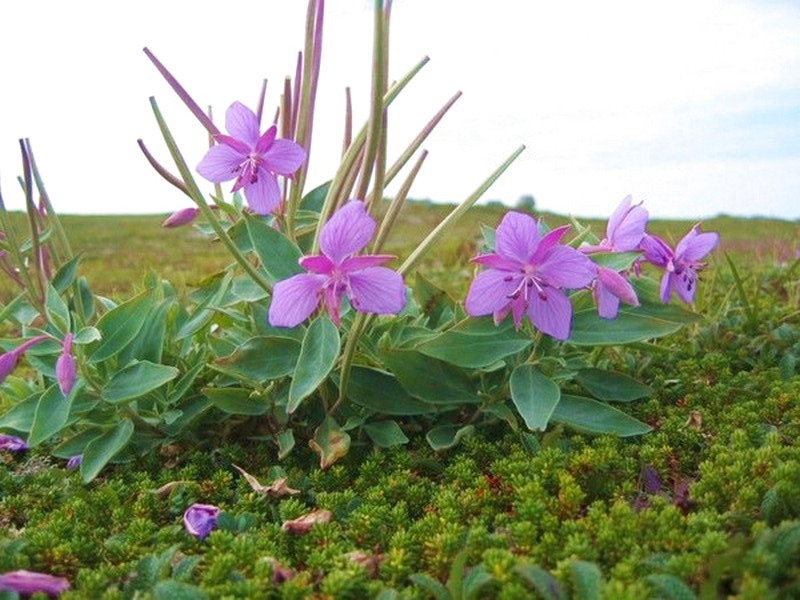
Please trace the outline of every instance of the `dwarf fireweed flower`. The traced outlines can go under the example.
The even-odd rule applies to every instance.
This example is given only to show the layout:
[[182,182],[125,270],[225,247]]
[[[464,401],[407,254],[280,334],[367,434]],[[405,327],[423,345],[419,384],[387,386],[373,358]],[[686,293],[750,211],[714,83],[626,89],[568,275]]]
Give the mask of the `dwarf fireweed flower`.
[[209,505],[196,503],[188,507],[184,513],[183,518],[184,525],[187,531],[198,539],[203,541],[216,526],[220,509],[213,505]]
[[674,251],[670,247],[664,240],[648,233],[643,239],[641,245],[646,260],[664,270],[660,286],[660,298],[663,303],[668,303],[673,290],[679,298],[687,304],[692,302],[696,290],[697,274],[705,266],[701,259],[714,249],[719,241],[719,235],[715,232],[700,233],[700,224],[696,224],[678,243]]
[[62,351],[56,363],[55,369],[57,381],[63,395],[68,396],[74,384],[76,376],[76,368],[75,361],[71,354],[71,347],[73,335],[71,332],[66,334],[62,343]]
[[606,237],[597,245],[592,246],[588,245],[583,246],[579,249],[584,253],[603,252],[627,252],[637,250],[645,234],[645,230],[649,216],[647,210],[641,206],[641,202],[632,206],[632,196],[625,197],[612,214],[607,223],[606,232]]
[[390,255],[354,255],[368,244],[374,233],[376,226],[375,220],[367,214],[364,203],[354,199],[338,210],[323,227],[320,234],[320,247],[323,254],[302,257],[298,263],[309,273],[298,274],[277,283],[274,287],[268,318],[271,326],[294,327],[309,317],[322,301],[332,321],[338,326],[340,322],[340,306],[342,297],[347,296],[352,307],[359,312],[378,314],[395,314],[401,311],[405,304],[405,287],[402,277],[396,272],[380,265],[395,257]]
[[242,188],[249,206],[256,214],[265,215],[274,211],[280,203],[280,192],[277,181],[277,175],[291,177],[304,161],[306,154],[302,147],[289,139],[276,139],[277,127],[273,125],[260,135],[259,121],[254,112],[239,102],[234,102],[226,112],[226,128],[229,135],[217,134],[213,136],[218,145],[211,147],[197,167],[198,173],[211,182],[218,183],[235,179],[232,193]]
[[570,227],[564,226],[553,230],[543,236],[539,232],[537,221],[530,216],[519,212],[508,212],[495,231],[495,252],[475,257],[471,261],[489,267],[477,275],[470,286],[465,303],[466,312],[471,316],[493,315],[497,325],[511,311],[516,329],[520,327],[523,315],[527,315],[537,329],[557,339],[565,340],[569,337],[573,305],[561,288],[581,288],[590,284],[597,272],[593,262],[576,250],[557,243]]
[[66,469],[71,470],[79,467],[82,461],[82,454],[77,454],[79,455],[74,455],[69,458],[66,465]]
[[70,584],[67,579],[43,573],[24,570],[17,570],[10,572],[0,574],[0,591],[11,591],[23,596],[29,596],[35,593],[43,593],[49,596],[56,596],[70,588]]
[[29,447],[24,440],[16,436],[5,434],[0,434],[0,450],[16,452],[27,450]]
[[597,306],[599,315],[603,318],[613,319],[618,315],[620,300],[632,306],[639,306],[638,298],[634,289],[623,273],[604,267],[598,266],[597,275],[593,289],[593,297]]

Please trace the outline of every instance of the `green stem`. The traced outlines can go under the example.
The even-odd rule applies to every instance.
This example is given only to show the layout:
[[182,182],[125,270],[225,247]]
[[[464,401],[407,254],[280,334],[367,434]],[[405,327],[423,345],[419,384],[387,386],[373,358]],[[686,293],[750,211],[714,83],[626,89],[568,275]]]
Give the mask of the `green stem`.
[[170,152],[192,199],[198,206],[206,219],[212,227],[220,240],[234,259],[253,280],[258,286],[270,293],[273,287],[256,268],[249,262],[247,258],[237,247],[205,200],[176,144],[174,139],[158,107],[154,97],[150,97],[150,102],[159,127]]
[[454,209],[420,244],[404,262],[398,270],[399,274],[406,274],[413,269],[422,258],[458,221],[513,162],[525,148],[523,144],[505,161],[465,200]]
[[406,199],[412,185],[423,163],[427,156],[427,151],[423,151],[414,166],[411,172],[403,183],[400,189],[392,201],[386,213],[381,221],[381,224],[373,244],[372,254],[379,254],[382,247]]

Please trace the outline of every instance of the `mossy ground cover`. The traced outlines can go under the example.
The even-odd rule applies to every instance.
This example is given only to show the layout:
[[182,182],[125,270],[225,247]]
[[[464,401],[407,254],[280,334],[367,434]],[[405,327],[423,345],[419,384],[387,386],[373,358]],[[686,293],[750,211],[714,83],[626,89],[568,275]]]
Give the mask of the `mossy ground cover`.
[[[3,454],[0,469],[0,572],[23,568],[67,576],[73,587],[62,598],[261,598],[265,597],[400,598],[560,598],[790,598],[800,596],[800,385],[796,364],[800,351],[800,268],[791,259],[798,234],[796,223],[774,224],[769,238],[758,237],[758,222],[732,220],[718,229],[738,269],[739,287],[720,252],[712,261],[697,300],[704,322],[653,344],[596,350],[596,363],[634,376],[653,387],[653,397],[624,408],[655,428],[642,438],[589,437],[556,427],[541,436],[502,428],[480,431],[443,454],[432,451],[420,433],[404,448],[378,450],[366,439],[355,440],[349,455],[323,472],[303,444],[284,462],[244,429],[227,428],[216,437],[166,449],[142,462],[112,466],[88,486],[42,448],[20,455]],[[206,261],[207,243],[186,231],[158,233],[149,244],[140,241],[113,236],[113,243],[143,249],[124,281],[136,281],[147,267],[160,272],[184,251],[177,241],[164,258],[165,236],[186,236],[186,248],[198,252],[185,276],[187,285],[227,263],[221,253]],[[429,271],[455,290],[476,238],[474,223]],[[194,502],[215,504],[224,511],[217,528],[202,542],[187,534],[181,521],[182,512]],[[285,475],[297,495],[276,499],[254,492],[234,464],[266,483]],[[285,532],[281,525],[314,509],[330,510],[333,518],[302,535]],[[88,277],[95,288],[113,279],[117,263],[110,257],[102,272]],[[406,216],[414,232],[438,209],[431,207]],[[473,218],[493,225],[501,212],[486,208]],[[90,245],[94,229],[84,225],[83,243]],[[79,227],[66,221],[72,236]]]

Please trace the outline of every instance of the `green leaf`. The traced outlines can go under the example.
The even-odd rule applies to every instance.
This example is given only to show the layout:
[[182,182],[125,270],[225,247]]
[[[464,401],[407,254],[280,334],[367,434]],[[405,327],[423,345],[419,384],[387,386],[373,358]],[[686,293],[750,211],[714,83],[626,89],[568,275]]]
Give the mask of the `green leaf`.
[[311,323],[304,336],[300,352],[292,378],[287,409],[287,413],[293,413],[304,399],[314,392],[330,373],[338,357],[340,349],[340,339],[338,330],[326,316],[321,316]]
[[506,357],[517,353],[527,348],[533,342],[528,336],[514,330],[510,324],[486,330],[475,327],[468,318],[467,323],[463,322],[456,326],[419,345],[417,349],[422,353],[460,367],[471,368],[487,367]]
[[518,411],[529,429],[533,431],[544,431],[561,397],[560,389],[557,384],[545,376],[530,364],[518,366],[512,373],[510,379],[510,388],[512,400]]
[[102,336],[99,330],[95,327],[87,326],[79,330],[75,335],[73,339],[73,344],[78,345],[85,345],[102,339]]
[[93,317],[95,312],[94,297],[88,285],[88,283],[85,277],[80,277],[78,280],[78,292],[80,296],[83,310],[83,318],[84,322],[88,322]]
[[412,397],[391,374],[368,367],[354,366],[351,370],[347,393],[347,397],[355,403],[378,413],[386,415],[405,416],[427,414],[438,411],[436,406],[422,402]]
[[75,256],[67,262],[63,264],[53,277],[51,282],[52,286],[58,293],[62,293],[75,282],[80,256]]
[[266,413],[269,409],[269,403],[249,389],[227,387],[229,388],[206,388],[201,391],[211,402],[215,406],[219,409],[228,414],[246,415],[261,415]]
[[77,384],[69,396],[65,398],[57,384],[54,384],[41,395],[37,405],[28,439],[29,446],[35,446],[59,432],[67,423],[72,402],[78,387]]
[[324,470],[346,455],[350,446],[350,436],[340,428],[338,424],[332,417],[328,416],[315,431],[313,439],[309,441],[309,445],[316,454],[320,455],[320,468]]
[[199,331],[209,323],[215,314],[213,308],[217,306],[223,299],[232,281],[232,274],[229,270],[221,277],[215,278],[200,290],[205,295],[195,308],[192,314],[186,321],[182,323],[175,337],[177,341],[191,336]]
[[154,600],[207,600],[208,595],[196,586],[186,583],[177,581],[173,579],[166,579],[158,582],[152,589],[152,595]]
[[244,379],[252,382],[259,383],[291,374],[295,369],[300,354],[301,344],[293,339],[282,337],[273,337],[257,336],[249,339],[241,345],[231,354],[214,362],[210,366],[214,369],[238,379]]
[[533,586],[536,592],[545,600],[567,600],[567,597],[558,581],[549,573],[543,569],[535,565],[525,564],[521,564],[515,567],[515,571],[524,579]]
[[300,206],[304,209],[314,211],[318,213],[321,212],[324,202],[329,190],[331,181],[327,181],[310,191],[302,198]]
[[32,426],[35,413],[40,397],[40,393],[34,393],[15,405],[0,417],[0,428],[7,429],[12,429],[21,432],[29,432]]
[[107,431],[89,442],[83,451],[80,469],[83,481],[87,483],[93,480],[107,463],[117,455],[128,444],[134,431],[134,426],[130,419],[125,418],[112,429]]
[[474,427],[472,424],[461,427],[451,424],[446,424],[432,428],[426,435],[426,439],[433,450],[442,450],[451,448],[457,445],[464,436],[471,435],[474,431]]
[[652,430],[650,426],[619,410],[599,401],[583,397],[568,395],[562,395],[560,400],[553,413],[552,420],[569,426],[579,431],[592,434],[613,434],[623,437],[641,435]]
[[612,252],[610,253],[599,253],[591,254],[590,257],[597,265],[619,272],[629,269],[641,254],[636,252]]
[[623,306],[615,319],[604,319],[598,316],[595,307],[578,311],[573,315],[572,330],[568,341],[574,344],[591,346],[604,345],[621,345],[656,338],[676,332],[683,326],[697,321],[699,316],[676,305],[643,305],[638,307]]
[[281,233],[273,228],[262,218],[255,215],[245,215],[245,219],[249,236],[261,264],[261,268],[265,273],[269,282],[273,284],[278,281],[282,280],[302,271],[298,261],[302,254],[301,250],[297,246]]
[[96,325],[102,336],[101,342],[89,352],[89,361],[93,363],[101,362],[118,354],[133,341],[143,326],[152,306],[151,292],[147,291],[136,296],[130,300],[111,309],[100,318]]
[[120,403],[141,397],[165,384],[178,376],[179,372],[177,368],[153,363],[148,361],[141,361],[132,363],[115,373],[102,391],[100,396],[108,403]]
[[278,446],[278,459],[282,460],[288,456],[294,447],[295,443],[294,435],[292,429],[285,429],[276,435],[276,439]]
[[45,306],[45,310],[48,320],[61,334],[65,334],[70,331],[70,325],[71,321],[68,307],[65,301],[61,297],[58,291],[52,285],[48,285]]
[[666,600],[695,600],[697,597],[691,588],[679,578],[673,575],[665,574],[651,574],[643,579],[651,586],[661,599]]
[[134,360],[145,360],[157,363],[161,363],[166,334],[168,313],[175,303],[174,298],[169,298],[156,304],[147,316],[145,324],[132,342],[120,355],[119,364],[126,364]]
[[363,428],[372,441],[379,447],[387,448],[393,446],[407,444],[409,440],[395,420],[385,420],[383,421],[375,421],[364,425]]
[[494,578],[486,569],[485,565],[481,564],[468,570],[463,577],[462,584],[462,594],[461,596],[463,600],[473,600],[481,597],[480,592],[482,588],[494,580]]
[[453,600],[450,595],[446,587],[439,581],[424,573],[414,573],[408,577],[415,585],[425,590],[436,600]]
[[421,312],[428,317],[428,323],[431,328],[435,328],[442,324],[445,320],[451,318],[455,311],[455,303],[446,292],[438,287],[421,273],[416,271],[414,279],[414,292],[420,305]]
[[443,361],[429,357],[415,350],[408,350],[385,348],[380,351],[380,355],[386,365],[409,394],[433,405],[479,403],[479,399],[475,387],[464,371]]
[[596,398],[606,401],[619,402],[629,402],[652,395],[652,389],[629,376],[616,372],[593,368],[587,368],[579,371],[575,379]]
[[596,564],[585,561],[575,560],[570,565],[570,569],[571,579],[573,584],[574,596],[575,600],[601,600],[602,578],[602,574],[599,568]]

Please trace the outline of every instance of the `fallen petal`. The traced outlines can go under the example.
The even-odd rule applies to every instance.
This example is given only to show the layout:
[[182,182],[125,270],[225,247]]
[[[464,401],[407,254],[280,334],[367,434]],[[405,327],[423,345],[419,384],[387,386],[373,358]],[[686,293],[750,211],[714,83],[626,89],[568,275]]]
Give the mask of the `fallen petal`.
[[217,519],[220,510],[217,506],[196,503],[187,508],[183,516],[183,520],[185,527],[190,534],[201,540],[208,536],[211,531],[216,527]]
[[0,434],[0,450],[5,450],[17,452],[27,450],[29,447],[24,440],[16,436],[4,434]]
[[282,530],[286,532],[297,534],[304,534],[308,532],[314,524],[324,524],[329,522],[332,517],[332,512],[324,509],[314,509],[309,513],[295,519],[285,521],[282,525]]

